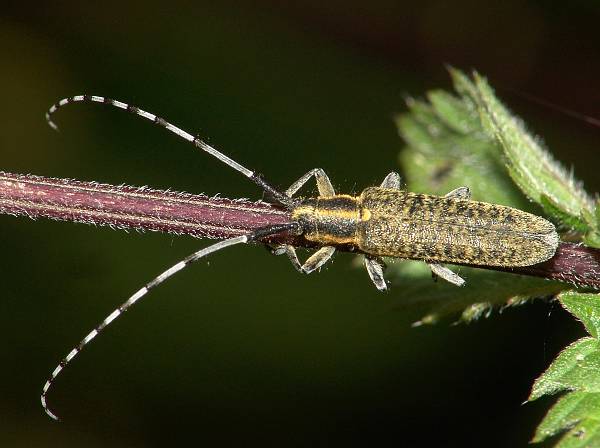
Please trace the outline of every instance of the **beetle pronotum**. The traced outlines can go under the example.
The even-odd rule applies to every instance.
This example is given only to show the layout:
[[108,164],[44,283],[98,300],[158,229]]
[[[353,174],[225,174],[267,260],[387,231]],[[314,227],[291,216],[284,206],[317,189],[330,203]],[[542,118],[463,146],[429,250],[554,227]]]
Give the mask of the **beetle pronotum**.
[[[392,171],[378,187],[368,187],[357,196],[337,195],[328,177],[321,168],[311,170],[282,192],[270,185],[263,178],[196,137],[153,114],[122,102],[99,96],[80,95],[60,100],[47,111],[46,118],[52,128],[57,129],[50,116],[61,107],[74,102],[98,102],[126,110],[151,121],[193,144],[247,177],[277,202],[290,212],[291,222],[261,228],[250,233],[221,241],[198,251],[166,270],[136,292],[89,333],[63,358],[44,385],[41,396],[41,403],[46,413],[54,419],[59,419],[47,406],[46,395],[58,375],[88,343],[113,321],[156,286],[192,263],[212,253],[233,245],[252,242],[268,236],[285,233],[301,234],[308,240],[321,247],[301,265],[294,247],[286,245],[275,248],[274,253],[287,255],[296,270],[308,274],[318,269],[332,257],[337,247],[341,245],[353,247],[365,254],[364,263],[371,280],[379,290],[388,289],[383,275],[384,265],[381,257],[391,257],[424,260],[435,275],[461,287],[465,280],[439,263],[453,263],[507,267],[528,266],[545,261],[554,255],[559,241],[554,225],[545,219],[513,208],[470,200],[470,190],[462,186],[442,197],[408,192],[401,189],[399,175]],[[316,180],[319,196],[315,198],[293,198],[294,194],[313,176]]]

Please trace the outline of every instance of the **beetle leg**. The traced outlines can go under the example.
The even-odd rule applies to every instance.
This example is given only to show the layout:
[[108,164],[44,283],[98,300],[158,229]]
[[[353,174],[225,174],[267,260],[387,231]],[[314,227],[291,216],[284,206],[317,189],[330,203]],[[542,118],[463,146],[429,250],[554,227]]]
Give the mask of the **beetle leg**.
[[400,175],[396,172],[392,172],[387,175],[383,181],[380,186],[382,188],[394,189],[399,190],[401,189],[401,179]]
[[455,189],[446,194],[444,197],[448,198],[469,200],[471,197],[471,193],[469,187],[464,186]]
[[282,255],[286,253],[286,247],[285,245],[281,245],[275,246],[276,245],[265,244],[264,246],[272,255],[276,255],[277,256]]
[[288,245],[280,245],[273,247],[267,247],[273,255],[279,256],[285,254],[288,258],[293,266],[297,271],[302,272],[302,268],[296,253],[295,247]]
[[297,256],[296,251],[294,247],[290,245],[285,245],[285,253],[290,261],[291,263],[297,271],[302,272],[302,268]]
[[330,246],[325,246],[317,251],[305,261],[304,265],[301,264],[298,258],[295,247],[288,245],[282,245],[270,250],[275,255],[279,255],[286,254],[294,268],[299,272],[308,274],[319,268],[331,258],[335,252],[335,248]]
[[314,271],[319,268],[325,263],[330,260],[333,255],[335,251],[335,247],[329,246],[325,246],[320,249],[310,256],[301,267],[301,271],[308,274]]
[[365,256],[364,261],[365,266],[370,278],[379,291],[383,291],[387,290],[387,285],[384,276],[385,263],[379,257],[375,257]]
[[434,263],[427,263],[432,272],[432,273],[449,282],[457,286],[463,286],[465,282],[460,276],[452,271],[448,268],[440,264]]
[[311,177],[315,177],[319,195],[323,197],[330,197],[335,195],[335,191],[327,174],[320,168],[315,168],[307,173],[291,185],[285,192],[285,196],[292,197]]

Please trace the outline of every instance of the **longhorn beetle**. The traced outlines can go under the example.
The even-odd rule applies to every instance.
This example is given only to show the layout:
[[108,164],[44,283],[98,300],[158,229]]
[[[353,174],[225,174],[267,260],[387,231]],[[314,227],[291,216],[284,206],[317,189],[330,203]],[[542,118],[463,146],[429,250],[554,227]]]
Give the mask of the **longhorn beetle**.
[[[460,187],[442,197],[408,192],[401,189],[399,175],[394,172],[387,175],[380,186],[365,188],[359,196],[337,195],[328,177],[321,168],[312,169],[282,192],[267,183],[262,176],[248,169],[198,138],[155,115],[128,104],[101,96],[80,95],[63,99],[51,106],[46,115],[47,122],[53,129],[58,130],[50,116],[61,107],[73,102],[93,102],[111,105],[147,119],[186,140],[247,177],[278,203],[289,211],[292,219],[290,223],[267,226],[246,234],[218,242],[194,253],[163,272],[140,289],[110,314],[63,358],[44,385],[40,400],[45,411],[52,419],[59,420],[47,405],[46,396],[57,376],[90,341],[153,288],[192,263],[212,253],[233,245],[258,241],[265,237],[285,233],[298,234],[321,247],[301,265],[294,247],[285,245],[274,248],[274,254],[286,254],[296,269],[307,274],[317,270],[333,256],[337,246],[343,245],[353,247],[365,254],[364,263],[369,276],[377,288],[382,291],[388,289],[383,276],[384,264],[381,257],[390,257],[425,260],[434,275],[461,287],[465,280],[439,263],[452,263],[507,267],[527,266],[545,261],[554,255],[559,241],[554,225],[543,218],[509,207],[470,200],[469,187]],[[316,180],[319,196],[314,198],[293,198],[294,194],[313,176]]]

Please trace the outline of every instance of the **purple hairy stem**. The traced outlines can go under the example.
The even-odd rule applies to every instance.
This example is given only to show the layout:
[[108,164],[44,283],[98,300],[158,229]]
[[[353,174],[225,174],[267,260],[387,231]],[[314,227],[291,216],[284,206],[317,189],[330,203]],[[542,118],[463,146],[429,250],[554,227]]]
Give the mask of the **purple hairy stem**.
[[[600,289],[600,250],[588,247],[578,243],[573,243],[561,242],[558,247],[554,256],[545,262],[530,266],[517,268],[504,269],[509,272],[539,277],[566,282],[582,287]],[[486,269],[496,269],[486,267]]]
[[[0,213],[33,218],[40,217],[108,226],[119,229],[149,230],[219,239],[235,237],[269,225],[289,223],[291,219],[289,210],[261,201],[254,202],[243,199],[229,199],[150,189],[146,187],[115,186],[97,183],[0,172]],[[530,266],[514,268],[502,268],[486,266],[475,266],[481,268],[539,277],[571,283],[578,286],[600,289],[600,250],[587,247],[580,244],[561,242],[553,258],[545,262]],[[285,234],[267,238],[269,243],[283,243],[307,247],[315,246],[300,236]],[[340,250],[360,252],[356,247],[342,246]]]
[[[97,183],[0,172],[0,213],[27,216],[34,219],[40,217],[107,226],[118,229],[149,230],[211,238],[223,239],[238,236],[269,225],[287,223],[291,221],[287,211],[262,201],[236,200],[152,189],[145,187],[115,186]],[[289,239],[290,235],[271,239],[277,241]]]

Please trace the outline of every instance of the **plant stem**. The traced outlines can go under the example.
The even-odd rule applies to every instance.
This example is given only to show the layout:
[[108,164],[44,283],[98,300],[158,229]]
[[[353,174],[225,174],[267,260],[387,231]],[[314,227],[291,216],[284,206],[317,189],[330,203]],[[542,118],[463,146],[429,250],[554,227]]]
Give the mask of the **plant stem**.
[[27,216],[34,219],[40,217],[98,225],[104,225],[119,229],[149,230],[211,238],[223,239],[238,236],[268,225],[286,223],[290,221],[288,212],[262,201],[254,202],[238,199],[234,200],[168,191],[155,190],[145,187],[115,186],[93,182],[84,182],[67,179],[59,179],[0,172],[0,213]]
[[[151,189],[146,187],[115,186],[97,183],[0,172],[0,213],[33,218],[43,217],[58,220],[109,226],[118,229],[149,230],[220,239],[237,236],[265,226],[290,222],[290,214],[286,210],[262,201],[253,202],[245,199],[230,199]],[[577,244],[561,242],[554,257],[546,262],[526,267],[510,268],[501,268],[486,266],[477,267],[539,277],[571,283],[578,286],[600,289],[600,250]],[[268,243],[285,243],[297,246],[311,247],[311,243],[300,236],[280,235],[269,238]],[[361,252],[352,247],[343,246],[341,250]]]
[[579,287],[588,288],[600,289],[600,250],[588,247],[578,243],[560,242],[555,255],[550,259],[542,263],[524,267],[508,268],[501,268],[485,266],[475,266],[484,269],[504,271],[518,274],[538,277],[570,283]]

